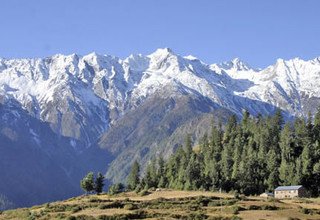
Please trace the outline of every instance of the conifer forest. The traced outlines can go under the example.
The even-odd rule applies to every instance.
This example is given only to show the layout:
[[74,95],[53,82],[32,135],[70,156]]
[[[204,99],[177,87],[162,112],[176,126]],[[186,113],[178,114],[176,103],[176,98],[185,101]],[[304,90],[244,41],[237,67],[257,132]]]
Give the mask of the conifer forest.
[[136,161],[133,165],[127,180],[128,190],[142,190],[154,187],[184,190],[233,191],[247,195],[255,195],[267,191],[271,191],[279,185],[294,185],[303,184],[307,189],[310,196],[320,196],[320,111],[318,111],[313,119],[309,115],[308,119],[298,118],[285,123],[279,110],[272,116],[263,117],[261,116],[253,117],[246,110],[239,122],[235,115],[231,116],[223,128],[221,124],[212,122],[212,126],[209,133],[203,136],[199,146],[193,147],[191,135],[186,135],[185,145],[178,147],[174,154],[165,160],[160,156],[149,163],[143,175],[140,172],[140,164]]

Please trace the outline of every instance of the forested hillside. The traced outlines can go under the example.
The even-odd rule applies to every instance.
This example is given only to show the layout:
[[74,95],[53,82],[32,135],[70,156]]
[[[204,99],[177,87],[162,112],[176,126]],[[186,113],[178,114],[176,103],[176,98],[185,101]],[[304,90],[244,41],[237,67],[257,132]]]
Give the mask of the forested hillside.
[[134,163],[128,179],[128,189],[147,189],[151,187],[164,187],[176,189],[193,190],[201,189],[208,190],[220,190],[227,191],[236,190],[247,195],[260,193],[266,190],[272,190],[279,185],[291,185],[302,184],[308,189],[311,196],[319,196],[320,192],[320,111],[317,112],[313,121],[310,116],[307,121],[299,117],[294,121],[285,124],[279,111],[271,117],[251,117],[248,112],[244,112],[242,119],[239,123],[234,115],[230,117],[224,129],[212,123],[211,132],[203,136],[200,146],[192,150],[191,136],[187,135],[185,146],[180,147],[166,162],[161,157],[150,162],[142,179],[139,179],[139,163]]

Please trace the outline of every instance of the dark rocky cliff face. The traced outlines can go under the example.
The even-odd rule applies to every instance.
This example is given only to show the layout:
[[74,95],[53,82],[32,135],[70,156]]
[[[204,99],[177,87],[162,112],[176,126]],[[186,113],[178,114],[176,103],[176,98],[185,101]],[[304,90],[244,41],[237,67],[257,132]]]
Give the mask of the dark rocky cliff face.
[[107,152],[95,147],[88,148],[82,147],[84,150],[80,152],[73,148],[76,144],[80,146],[81,142],[77,142],[73,139],[60,136],[53,132],[48,123],[42,122],[32,117],[16,103],[5,103],[6,105],[0,104],[0,113],[1,117],[0,130],[0,194],[7,199],[11,207],[18,207],[29,206],[46,202],[63,199],[80,194],[79,181],[85,174],[88,170],[99,171],[106,171],[108,161],[112,160]]

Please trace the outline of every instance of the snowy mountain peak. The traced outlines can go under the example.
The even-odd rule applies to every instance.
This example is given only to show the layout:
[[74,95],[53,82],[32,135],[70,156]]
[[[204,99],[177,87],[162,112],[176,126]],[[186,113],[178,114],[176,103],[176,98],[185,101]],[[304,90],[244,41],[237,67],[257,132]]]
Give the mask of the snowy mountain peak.
[[228,70],[243,71],[247,71],[252,69],[247,63],[243,61],[238,58],[236,58],[228,62],[224,62],[221,64],[219,65],[223,68]]
[[276,60],[276,64],[284,64],[285,60],[281,58],[279,58]]
[[192,55],[187,55],[189,56],[184,56],[185,59],[193,61],[191,60],[200,60],[198,58]]
[[130,68],[130,70],[138,72],[138,71],[142,71],[146,70],[149,66],[149,64],[150,58],[144,56],[140,54],[131,54],[131,55],[124,60],[123,61],[123,65],[124,63],[125,67]]
[[159,59],[163,59],[171,55],[174,55],[175,57],[174,51],[173,53],[172,49],[168,48],[160,48],[158,49],[154,52],[149,55],[148,56],[148,57],[153,58]]
[[153,69],[165,69],[169,67],[170,66],[175,66],[179,67],[181,63],[181,57],[177,55],[169,48],[161,48],[163,49],[158,49],[153,53],[147,56],[150,60],[150,68]]

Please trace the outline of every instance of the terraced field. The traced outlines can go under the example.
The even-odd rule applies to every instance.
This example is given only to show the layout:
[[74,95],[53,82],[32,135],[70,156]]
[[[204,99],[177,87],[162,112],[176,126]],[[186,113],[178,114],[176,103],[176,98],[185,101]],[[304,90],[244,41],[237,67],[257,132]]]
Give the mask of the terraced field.
[[312,219],[320,219],[320,199],[304,199],[282,200],[266,199],[255,197],[234,196],[230,194],[210,192],[192,191],[176,191],[164,190],[159,192],[152,191],[141,194],[137,194],[133,192],[117,194],[113,196],[105,194],[99,195],[91,195],[72,198],[68,200],[51,203],[32,207],[5,211],[0,214],[0,219],[65,219],[74,220],[79,219],[83,220],[88,219],[93,220],[97,219],[101,220],[108,219],[219,219],[232,220],[241,219],[281,219],[285,220]]

